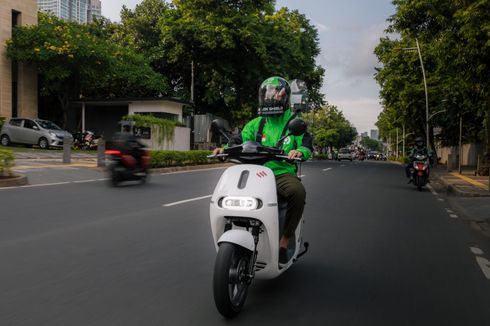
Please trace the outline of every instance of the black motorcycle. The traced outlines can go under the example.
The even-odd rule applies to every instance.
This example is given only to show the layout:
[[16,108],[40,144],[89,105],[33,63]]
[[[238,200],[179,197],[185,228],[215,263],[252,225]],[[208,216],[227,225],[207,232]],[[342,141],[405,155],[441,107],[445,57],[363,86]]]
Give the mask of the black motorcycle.
[[115,187],[124,181],[140,181],[144,184],[146,182],[149,174],[148,169],[150,165],[150,155],[149,151],[142,149],[138,150],[140,151],[139,159],[135,156],[117,149],[108,149],[105,151],[106,157],[106,165],[109,176],[110,184]]
[[412,178],[413,183],[420,192],[423,187],[427,184],[429,180],[430,164],[430,160],[427,154],[424,150],[417,150],[414,155],[413,163],[411,168],[410,166],[410,171]]

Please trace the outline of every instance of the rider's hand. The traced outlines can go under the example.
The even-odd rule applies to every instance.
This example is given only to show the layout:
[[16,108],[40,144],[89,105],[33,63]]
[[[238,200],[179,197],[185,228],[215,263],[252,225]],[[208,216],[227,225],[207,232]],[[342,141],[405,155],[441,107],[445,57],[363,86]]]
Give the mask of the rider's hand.
[[215,155],[215,156],[219,154],[223,154],[224,150],[224,148],[218,148],[220,147],[216,148],[213,150],[213,155]]
[[302,152],[300,152],[296,150],[291,150],[288,154],[288,159],[299,158],[301,158],[303,156]]

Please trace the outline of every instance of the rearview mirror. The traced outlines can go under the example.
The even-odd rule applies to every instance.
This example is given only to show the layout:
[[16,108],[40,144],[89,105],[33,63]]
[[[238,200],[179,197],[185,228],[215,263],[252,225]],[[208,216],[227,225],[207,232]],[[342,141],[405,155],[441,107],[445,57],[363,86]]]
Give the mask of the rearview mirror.
[[212,121],[211,125],[211,129],[213,133],[219,133],[224,131],[225,129],[225,127],[223,121],[219,119],[216,119]]
[[307,129],[307,127],[306,123],[302,119],[296,118],[289,122],[288,127],[289,130],[291,135],[298,136],[299,136],[305,133]]

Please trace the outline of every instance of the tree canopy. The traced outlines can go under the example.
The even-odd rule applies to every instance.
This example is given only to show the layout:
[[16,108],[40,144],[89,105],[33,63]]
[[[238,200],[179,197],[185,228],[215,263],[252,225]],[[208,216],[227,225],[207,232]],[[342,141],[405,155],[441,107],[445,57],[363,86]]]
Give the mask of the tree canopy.
[[81,96],[106,97],[112,96],[125,97],[140,95],[156,95],[166,91],[166,83],[164,78],[152,70],[144,56],[132,50],[113,43],[91,32],[89,26],[65,21],[44,13],[40,12],[38,24],[14,29],[13,38],[7,42],[7,56],[13,60],[34,64],[40,75],[40,89],[42,95],[55,95],[60,102],[62,110],[66,110],[69,99],[77,99]]
[[329,149],[346,147],[346,146],[350,145],[357,135],[357,131],[352,125],[344,116],[342,112],[338,110],[336,106],[328,104],[310,113],[305,115],[305,119],[312,128],[314,139],[314,145],[320,148],[321,152]]
[[[459,118],[462,117],[464,124],[464,138],[466,142],[483,140],[487,142],[486,153],[490,156],[490,87],[488,77],[490,72],[488,62],[490,42],[490,0],[457,0],[453,1],[437,0],[432,1],[416,0],[393,0],[397,12],[388,20],[390,25],[387,31],[396,34],[396,38],[383,37],[374,51],[383,67],[377,68],[376,79],[382,88],[380,94],[384,108],[378,119],[377,125],[383,138],[389,138],[395,129],[403,126],[414,134],[425,134],[425,100],[421,68],[417,54],[402,50],[415,47],[415,39],[419,41],[427,77],[430,116],[434,115],[429,121],[431,126],[440,126],[442,131],[439,137],[443,144],[450,145],[457,144]],[[428,132],[433,140],[431,127]]]

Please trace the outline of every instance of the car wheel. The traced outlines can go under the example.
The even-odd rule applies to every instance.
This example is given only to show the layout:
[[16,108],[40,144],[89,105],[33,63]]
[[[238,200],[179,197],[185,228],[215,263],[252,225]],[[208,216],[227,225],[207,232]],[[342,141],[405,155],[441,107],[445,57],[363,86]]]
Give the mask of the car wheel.
[[10,142],[10,140],[8,136],[6,135],[2,135],[0,141],[0,143],[4,146],[9,146]]
[[49,149],[49,143],[47,139],[43,137],[41,139],[40,137],[38,144],[41,149]]

